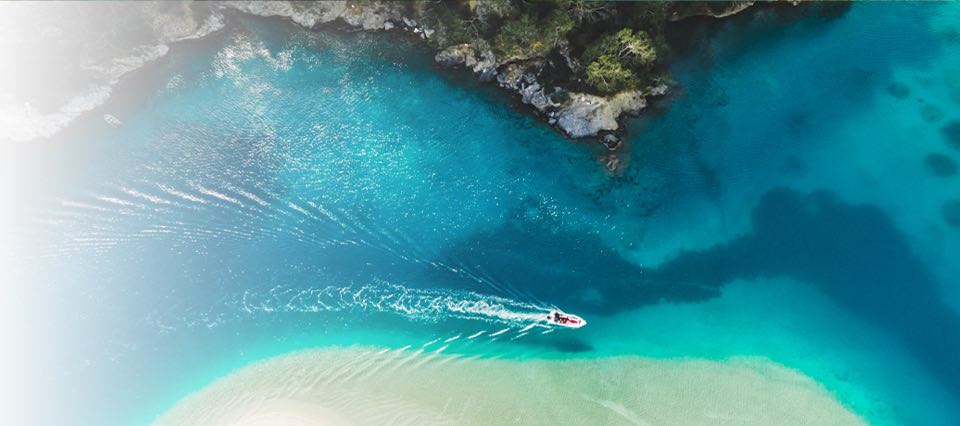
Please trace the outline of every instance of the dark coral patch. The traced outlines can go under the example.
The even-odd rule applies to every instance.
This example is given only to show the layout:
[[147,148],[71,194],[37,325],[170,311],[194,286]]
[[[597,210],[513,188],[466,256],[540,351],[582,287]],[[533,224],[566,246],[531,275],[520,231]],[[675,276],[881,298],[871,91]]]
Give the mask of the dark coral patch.
[[923,104],[920,108],[920,112],[922,119],[928,123],[934,123],[942,120],[945,116],[943,110],[933,105],[927,104]]
[[955,228],[960,228],[960,199],[954,199],[946,201],[942,206],[941,213],[944,221],[949,225]]
[[931,153],[926,156],[925,161],[926,168],[933,176],[942,177],[954,176],[958,170],[958,163],[946,155],[938,153]]
[[[940,286],[921,258],[912,252],[911,241],[878,206],[847,204],[825,190],[809,194],[782,188],[769,191],[761,197],[751,217],[752,232],[706,249],[683,251],[657,268],[644,268],[630,262],[598,236],[527,214],[516,214],[498,227],[478,232],[450,246],[438,260],[469,259],[491,277],[510,277],[511,282],[524,283],[523,290],[534,300],[544,300],[589,317],[612,314],[629,309],[666,302],[678,303],[703,301],[720,296],[725,285],[736,280],[753,280],[760,277],[788,277],[814,286],[852,312],[899,338],[942,383],[960,396],[960,332],[960,316],[941,300]],[[960,227],[960,198],[944,208],[944,218]],[[574,352],[589,350],[578,342],[570,341],[554,345],[559,351]],[[448,276],[432,268],[424,273],[424,280],[441,283]],[[598,294],[585,296],[576,290],[587,285]]]
[[956,149],[960,149],[960,120],[954,119],[945,124],[941,129],[941,132],[947,144]]
[[893,82],[888,85],[887,90],[889,94],[899,99],[903,99],[909,96],[910,92],[909,87],[902,83],[897,82]]
[[[806,194],[786,189],[775,189],[764,195],[753,212],[751,233],[705,250],[684,252],[657,269],[647,271],[632,288],[646,288],[644,284],[665,282],[682,283],[688,290],[698,283],[705,288],[718,288],[736,279],[787,276],[813,285],[859,316],[876,324],[900,339],[928,369],[956,394],[960,395],[960,345],[960,316],[941,300],[939,285],[922,260],[913,253],[908,235],[901,232],[884,212],[875,206],[846,204],[829,192]],[[960,198],[944,208],[944,218],[960,228]],[[666,301],[676,296],[657,289]],[[630,293],[617,294],[618,300],[627,300]]]

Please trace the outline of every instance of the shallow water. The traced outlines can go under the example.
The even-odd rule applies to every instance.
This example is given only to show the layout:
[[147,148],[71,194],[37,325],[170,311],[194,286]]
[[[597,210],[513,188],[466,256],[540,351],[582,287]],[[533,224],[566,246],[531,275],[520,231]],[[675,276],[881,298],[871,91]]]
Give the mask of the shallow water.
[[[637,354],[659,358],[761,356],[809,375],[855,412],[876,424],[948,424],[957,417],[960,288],[956,261],[960,232],[943,213],[945,204],[960,197],[956,177],[933,173],[925,162],[931,152],[960,161],[946,127],[960,117],[955,4],[856,4],[843,15],[782,21],[763,11],[711,26],[707,42],[678,29],[678,64],[673,73],[682,86],[647,116],[630,124],[633,137],[630,166],[622,175],[609,176],[588,147],[566,141],[466,75],[436,72],[428,53],[403,40],[380,35],[307,32],[283,21],[228,15],[226,28],[204,39],[177,44],[163,60],[125,80],[102,110],[124,121],[117,130],[90,115],[50,142],[3,147],[9,177],[32,185],[9,187],[9,248],[1,261],[12,282],[34,283],[22,298],[41,307],[23,315],[39,326],[31,344],[53,346],[34,363],[63,367],[38,374],[36,393],[52,391],[71,404],[70,419],[91,424],[144,423],[169,408],[177,399],[240,366],[293,349],[339,344],[372,344],[396,348],[444,343],[450,353],[515,360]],[[575,332],[528,326],[554,306],[586,316],[589,326]],[[63,423],[56,412],[38,422]]]
[[159,419],[158,425],[278,424],[295,420],[296,424],[578,424],[589,423],[616,424],[716,424],[730,425],[779,423],[796,424],[864,424],[862,420],[829,397],[813,380],[751,358],[721,362],[697,360],[664,361],[634,357],[564,360],[530,360],[522,362],[457,357],[441,353],[445,347],[411,355],[409,349],[356,348],[304,351],[248,366],[189,397]]

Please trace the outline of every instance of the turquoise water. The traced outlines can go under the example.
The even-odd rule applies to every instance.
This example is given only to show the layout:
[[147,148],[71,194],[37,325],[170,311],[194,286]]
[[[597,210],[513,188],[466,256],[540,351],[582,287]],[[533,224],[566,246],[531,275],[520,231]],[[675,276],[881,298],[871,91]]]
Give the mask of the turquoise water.
[[[144,423],[220,375],[258,359],[301,348],[338,344],[447,345],[448,351],[514,359],[631,354],[664,357],[762,356],[809,374],[855,411],[877,424],[950,424],[958,415],[960,345],[960,267],[953,258],[960,248],[960,231],[944,213],[949,200],[960,198],[956,177],[934,174],[926,158],[937,153],[960,162],[960,154],[945,128],[960,117],[958,6],[951,4],[857,4],[841,15],[781,18],[762,12],[707,26],[704,35],[675,27],[677,90],[642,119],[632,121],[630,167],[618,176],[607,175],[592,146],[568,142],[468,75],[436,72],[431,56],[413,43],[380,35],[304,31],[283,21],[230,16],[226,29],[201,40],[177,45],[166,58],[124,81],[104,109],[125,123],[116,130],[91,115],[52,141],[7,149],[31,190],[10,189],[20,207],[10,213],[12,250],[3,260],[14,279],[35,284],[24,298],[43,301],[27,318],[48,333],[37,339],[52,346],[35,363],[59,366],[42,373],[36,392],[51,392],[72,406],[39,422],[101,424]],[[576,332],[526,327],[554,306],[586,316],[589,326]]]

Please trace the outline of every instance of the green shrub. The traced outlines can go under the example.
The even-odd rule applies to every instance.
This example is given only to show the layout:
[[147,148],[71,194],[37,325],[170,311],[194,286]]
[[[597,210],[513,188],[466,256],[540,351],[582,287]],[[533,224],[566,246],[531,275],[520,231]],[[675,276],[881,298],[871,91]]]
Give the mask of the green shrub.
[[621,62],[615,57],[611,55],[602,55],[595,60],[591,62],[587,68],[587,82],[592,86],[602,93],[606,94],[615,93],[627,89],[635,87],[637,79],[636,75],[632,70],[625,68]]
[[647,67],[655,63],[657,59],[657,50],[650,36],[644,31],[634,31],[628,28],[624,28],[617,32],[602,37],[590,45],[585,51],[583,56],[584,62],[590,63],[603,55],[611,55],[628,68],[635,69]]
[[543,19],[537,19],[529,13],[521,14],[507,21],[501,26],[495,39],[495,45],[499,53],[507,57],[528,58],[540,56],[544,56],[560,44],[575,25],[574,19],[564,10],[556,9]]
[[626,28],[599,38],[586,49],[583,55],[584,62],[588,63],[587,70],[587,82],[600,92],[608,94],[635,87],[638,83],[640,74],[646,74],[657,59],[657,50],[653,41],[646,32]]

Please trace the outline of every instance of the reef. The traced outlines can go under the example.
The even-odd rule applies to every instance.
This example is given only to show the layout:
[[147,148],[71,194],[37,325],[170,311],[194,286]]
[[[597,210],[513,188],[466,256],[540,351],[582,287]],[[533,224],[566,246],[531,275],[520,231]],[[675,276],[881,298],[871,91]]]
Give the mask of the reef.
[[[491,276],[509,276],[520,282],[541,283],[530,290],[535,298],[547,298],[566,309],[590,315],[608,315],[661,303],[695,303],[719,297],[730,282],[786,278],[811,285],[862,318],[888,331],[913,351],[918,360],[929,368],[955,396],[960,394],[960,340],[955,338],[960,332],[960,316],[944,301],[936,276],[913,251],[909,239],[882,209],[870,204],[848,204],[827,190],[808,193],[777,187],[763,194],[751,215],[750,232],[708,248],[682,251],[666,262],[652,269],[635,265],[598,236],[561,225],[531,220],[518,215],[494,230],[477,233],[455,243],[438,261],[467,258],[483,265]],[[952,198],[942,205],[943,220],[953,230],[960,229],[960,199]],[[439,274],[426,279],[440,280]]]
[[958,164],[951,157],[938,153],[929,153],[925,159],[925,164],[931,175],[938,177],[947,177],[955,175],[958,170]]
[[252,15],[285,17],[302,26],[313,29],[326,24],[345,26],[353,30],[402,32],[418,38],[435,51],[435,62],[444,68],[462,68],[474,73],[481,81],[489,82],[515,95],[519,101],[569,138],[595,138],[611,152],[604,156],[607,167],[613,170],[622,164],[617,155],[621,149],[624,133],[623,118],[640,113],[653,98],[666,94],[674,84],[667,72],[671,49],[664,35],[665,26],[688,18],[717,19],[734,15],[751,7],[754,2],[599,2],[580,0],[529,2],[506,0],[471,0],[450,2],[424,1],[401,2],[375,1],[286,2],[232,1],[221,4]]
[[960,228],[960,199],[953,199],[947,201],[942,205],[941,212],[944,222],[954,228]]
[[920,108],[920,112],[921,116],[925,122],[930,123],[935,123],[945,118],[945,114],[943,110],[933,105],[927,104],[923,104]]
[[948,122],[941,128],[941,132],[946,144],[956,149],[960,149],[960,120],[955,119]]
[[906,85],[902,83],[898,82],[892,82],[887,86],[887,90],[890,95],[898,99],[904,99],[908,97],[910,93],[910,88]]

